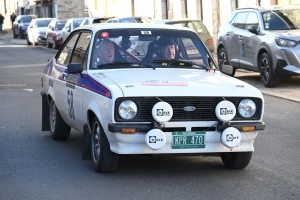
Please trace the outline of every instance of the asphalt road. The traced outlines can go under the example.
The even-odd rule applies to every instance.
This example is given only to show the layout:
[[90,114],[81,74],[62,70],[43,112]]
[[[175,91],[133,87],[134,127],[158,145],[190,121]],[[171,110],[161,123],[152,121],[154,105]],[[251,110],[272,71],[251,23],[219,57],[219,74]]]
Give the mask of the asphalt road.
[[[300,106],[298,102],[272,96],[265,94],[265,110],[264,121],[266,125],[266,130],[260,132],[255,142],[255,151],[248,167],[242,170],[229,170],[224,167],[220,158],[191,156],[187,157],[168,157],[156,156],[152,157],[136,156],[122,156],[117,171],[110,174],[101,174],[94,171],[90,161],[82,161],[82,135],[73,129],[69,140],[60,142],[52,140],[48,132],[41,132],[41,98],[40,94],[41,86],[41,74],[46,62],[54,55],[55,51],[40,46],[36,47],[29,47],[22,45],[15,45],[19,42],[0,40],[0,166],[0,199],[64,199],[184,199],[300,199],[300,164],[299,152],[300,148],[299,119]],[[252,84],[258,82],[258,78],[252,74],[246,74],[239,78],[247,81]],[[295,83],[280,86],[282,91],[287,90]]]

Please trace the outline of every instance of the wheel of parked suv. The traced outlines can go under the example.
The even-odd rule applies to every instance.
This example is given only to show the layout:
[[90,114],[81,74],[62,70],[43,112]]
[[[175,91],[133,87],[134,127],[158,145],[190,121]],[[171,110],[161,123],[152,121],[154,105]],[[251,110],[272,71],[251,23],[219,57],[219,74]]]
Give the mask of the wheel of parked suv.
[[236,152],[232,153],[223,153],[221,156],[222,161],[224,165],[228,168],[235,169],[242,169],[246,167],[250,162],[252,156],[252,152]]
[[67,140],[70,134],[71,127],[65,123],[65,122],[61,116],[53,100],[51,100],[50,105],[50,115],[49,119],[50,131],[51,137],[55,140]]
[[[223,72],[222,70],[222,66],[223,64],[225,65],[229,65],[228,58],[227,54],[224,48],[222,47],[218,52],[218,62],[220,71]],[[236,71],[236,68],[233,68],[232,74],[230,74],[230,76],[234,76]]]
[[91,145],[91,150],[92,158],[94,165],[94,169],[98,172],[110,172],[114,171],[117,167],[119,159],[119,155],[115,153],[110,150],[110,145],[102,127],[97,117],[95,117],[92,124]]
[[261,80],[264,86],[267,87],[274,87],[277,85],[277,81],[274,72],[272,62],[268,53],[263,53],[260,58],[259,60],[259,64],[260,74]]

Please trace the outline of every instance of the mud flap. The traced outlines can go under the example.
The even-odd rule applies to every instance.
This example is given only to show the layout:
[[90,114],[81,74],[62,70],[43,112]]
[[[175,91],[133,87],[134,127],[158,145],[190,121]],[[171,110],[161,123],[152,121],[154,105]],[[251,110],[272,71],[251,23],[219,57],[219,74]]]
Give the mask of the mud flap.
[[49,123],[50,113],[49,114],[50,110],[49,105],[47,98],[47,95],[43,92],[41,92],[42,100],[42,131],[50,131],[50,127]]
[[91,158],[91,135],[89,131],[88,126],[86,123],[83,127],[83,149],[82,160],[90,160]]

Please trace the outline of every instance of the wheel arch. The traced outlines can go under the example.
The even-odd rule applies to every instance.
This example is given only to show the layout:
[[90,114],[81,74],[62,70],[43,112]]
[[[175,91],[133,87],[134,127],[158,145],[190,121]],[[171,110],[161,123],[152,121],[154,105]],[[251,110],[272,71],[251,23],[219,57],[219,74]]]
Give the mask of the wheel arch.
[[260,71],[260,67],[259,63],[260,57],[261,57],[263,53],[267,53],[269,57],[274,71],[273,60],[270,49],[268,45],[264,43],[262,43],[262,44],[259,48],[256,61],[258,63],[256,63],[258,71],[259,73]]

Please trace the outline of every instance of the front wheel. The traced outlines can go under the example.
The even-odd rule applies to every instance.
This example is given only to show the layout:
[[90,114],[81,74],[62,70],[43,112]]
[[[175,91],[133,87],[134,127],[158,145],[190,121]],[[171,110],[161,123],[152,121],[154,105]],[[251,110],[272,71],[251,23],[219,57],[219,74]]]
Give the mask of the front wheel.
[[277,83],[277,81],[274,73],[273,68],[272,62],[268,54],[267,53],[263,53],[260,58],[259,63],[260,74],[261,80],[264,86],[267,87],[276,87]]
[[46,43],[47,48],[52,48],[52,44],[49,43],[48,38],[47,40],[47,45]]
[[250,162],[252,156],[252,152],[234,152],[232,153],[223,153],[221,156],[222,161],[224,165],[228,168],[235,169],[242,169],[246,167],[247,167]]
[[[222,69],[222,65],[229,65],[228,58],[226,51],[224,48],[221,48],[218,52],[218,62],[220,71],[223,73]],[[233,77],[235,75],[236,69],[237,68],[233,68],[233,70],[231,74],[228,74]]]
[[27,45],[31,45],[33,43],[30,42],[28,36],[27,38]]
[[95,117],[92,124],[91,146],[91,152],[93,160],[94,165],[94,169],[98,172],[111,172],[115,170],[116,170],[118,163],[119,159],[119,155],[115,153],[110,150],[110,145],[102,127],[98,119]]
[[61,116],[53,100],[50,103],[50,115],[49,119],[50,131],[51,137],[55,140],[67,140],[70,134],[71,127],[65,123],[65,122]]

